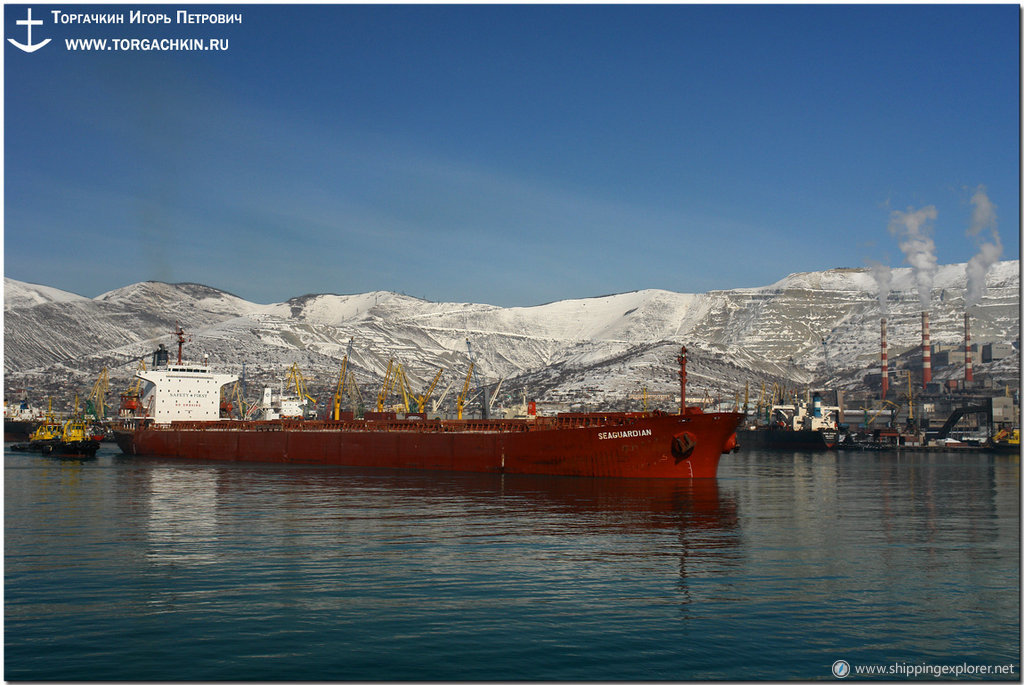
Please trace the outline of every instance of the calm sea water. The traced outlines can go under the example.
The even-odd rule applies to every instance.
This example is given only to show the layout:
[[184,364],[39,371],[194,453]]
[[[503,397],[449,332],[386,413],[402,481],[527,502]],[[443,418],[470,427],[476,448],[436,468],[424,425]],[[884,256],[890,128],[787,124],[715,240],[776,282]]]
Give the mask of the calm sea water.
[[832,679],[832,663],[841,658],[853,665],[1013,665],[1011,680],[1020,680],[1020,472],[1018,456],[874,453],[740,453],[724,457],[717,482],[669,483],[257,465],[131,458],[105,447],[94,461],[73,462],[9,452],[5,454],[5,680],[747,680]]

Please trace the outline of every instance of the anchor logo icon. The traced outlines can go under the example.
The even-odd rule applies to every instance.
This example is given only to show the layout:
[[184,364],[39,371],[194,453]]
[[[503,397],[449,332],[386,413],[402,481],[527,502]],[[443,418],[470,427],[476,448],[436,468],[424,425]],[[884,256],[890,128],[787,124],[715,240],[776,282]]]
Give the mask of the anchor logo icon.
[[52,40],[48,38],[39,43],[32,44],[32,26],[41,26],[44,22],[41,20],[32,20],[32,8],[27,8],[27,18],[24,20],[18,20],[14,23],[18,25],[23,25],[27,27],[27,44],[23,44],[13,39],[7,39],[11,44],[28,53],[31,53],[47,45]]

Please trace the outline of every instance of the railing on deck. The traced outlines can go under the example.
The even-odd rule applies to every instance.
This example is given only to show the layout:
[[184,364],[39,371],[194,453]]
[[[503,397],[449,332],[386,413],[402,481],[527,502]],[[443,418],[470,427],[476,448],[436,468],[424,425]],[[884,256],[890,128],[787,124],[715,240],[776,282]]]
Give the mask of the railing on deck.
[[356,432],[474,433],[502,433],[544,430],[631,425],[639,419],[662,413],[656,412],[652,414],[634,413],[563,414],[553,417],[538,417],[534,419],[404,420],[406,419],[321,421],[297,420],[251,421],[228,420],[214,421],[179,421],[166,425],[151,426],[156,430],[210,431],[317,432],[349,431]]

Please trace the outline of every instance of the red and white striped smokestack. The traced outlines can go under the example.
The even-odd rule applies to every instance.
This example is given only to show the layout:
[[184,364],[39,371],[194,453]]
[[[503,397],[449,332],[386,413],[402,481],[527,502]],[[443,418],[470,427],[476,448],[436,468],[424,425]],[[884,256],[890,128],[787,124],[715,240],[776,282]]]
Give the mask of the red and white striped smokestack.
[[966,311],[964,315],[965,339],[965,382],[969,383],[973,382],[973,368],[969,322],[969,315]]
[[922,312],[922,344],[923,364],[922,368],[923,384],[926,390],[932,378],[931,355],[929,320],[929,316],[928,312]]
[[881,322],[881,395],[882,399],[886,398],[888,387],[888,369],[887,348],[886,319],[882,317]]

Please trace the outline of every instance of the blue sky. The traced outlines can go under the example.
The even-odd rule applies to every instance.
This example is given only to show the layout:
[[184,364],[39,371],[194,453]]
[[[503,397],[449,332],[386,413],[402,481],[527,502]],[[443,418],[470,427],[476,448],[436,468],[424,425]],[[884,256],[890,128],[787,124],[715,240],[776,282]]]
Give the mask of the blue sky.
[[[91,296],[142,280],[201,282],[265,304],[308,293],[390,290],[434,300],[518,306],[648,288],[690,292],[768,285],[793,272],[881,263],[906,267],[897,236],[888,230],[893,213],[935,208],[925,227],[940,265],[968,261],[997,230],[1005,259],[1019,259],[1019,10],[1017,5],[707,5],[304,5],[4,5],[5,37],[25,42],[26,7],[46,22],[32,36],[53,42],[28,55],[4,41],[4,269],[7,276]],[[66,38],[227,38],[227,51],[70,51]],[[242,24],[132,25],[126,15],[134,9],[171,15],[178,9],[242,14]],[[51,11],[125,14],[125,25],[54,23]],[[979,187],[995,208],[996,221],[974,236],[968,231]]]

